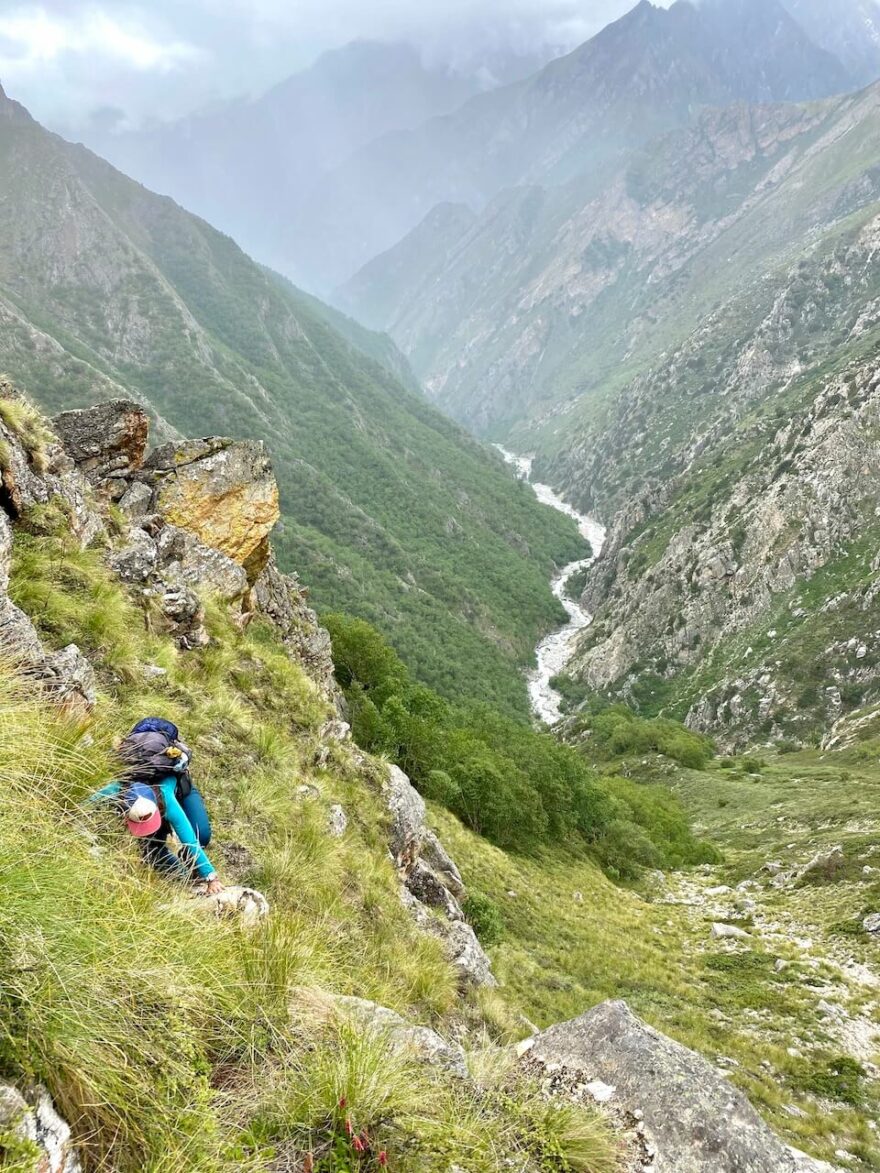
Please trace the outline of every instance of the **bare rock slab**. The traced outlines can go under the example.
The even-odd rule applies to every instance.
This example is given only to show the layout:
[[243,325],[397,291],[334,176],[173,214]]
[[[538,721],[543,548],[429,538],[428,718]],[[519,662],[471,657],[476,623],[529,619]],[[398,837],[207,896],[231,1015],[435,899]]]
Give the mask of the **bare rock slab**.
[[248,571],[249,581],[254,581],[267,564],[269,556],[268,537],[280,515],[278,488],[266,450],[261,442],[208,438],[161,446],[145,462],[145,474],[156,486],[155,505],[168,522],[195,533],[204,544],[217,550]]
[[615,1089],[614,1105],[643,1120],[645,1135],[655,1152],[655,1173],[800,1173],[809,1168],[770,1130],[748,1101],[710,1062],[642,1022],[622,1000],[601,1004],[579,1018],[553,1026],[536,1037],[529,1051],[529,1060],[581,1073],[585,1081],[599,1081]]

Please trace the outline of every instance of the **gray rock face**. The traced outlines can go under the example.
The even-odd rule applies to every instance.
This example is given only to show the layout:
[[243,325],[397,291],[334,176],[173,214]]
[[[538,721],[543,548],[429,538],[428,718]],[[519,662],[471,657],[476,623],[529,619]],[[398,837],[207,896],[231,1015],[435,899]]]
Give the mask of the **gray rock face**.
[[126,544],[111,554],[108,560],[111,567],[121,580],[130,585],[143,585],[149,580],[156,568],[158,553],[156,542],[142,529],[133,528],[128,536]]
[[424,831],[421,853],[421,858],[457,900],[464,896],[464,884],[460,873],[455,863],[449,855],[434,832],[428,828]]
[[161,529],[156,540],[158,568],[164,581],[178,583],[211,593],[227,604],[243,598],[248,586],[247,574],[243,568],[220,551],[205,544],[196,535],[171,524],[166,524]]
[[362,1028],[386,1036],[393,1051],[408,1052],[430,1065],[442,1067],[463,1078],[469,1077],[464,1053],[460,1045],[448,1042],[430,1028],[409,1023],[402,1016],[387,1008],[366,1000],[354,997],[337,995],[333,997],[333,1004],[339,1012],[358,1023]]
[[[47,433],[40,454],[30,450],[22,438],[11,428],[0,420],[0,439],[4,444],[6,452],[5,466],[0,473],[0,507],[14,521],[24,517],[36,507],[53,503],[65,512],[71,533],[85,547],[106,531],[103,520],[93,503],[87,482],[53,436]],[[20,396],[8,382],[0,380],[0,399],[21,400]]]
[[39,1152],[37,1167],[38,1173],[81,1173],[81,1166],[71,1141],[71,1130],[56,1112],[46,1088],[38,1086],[28,1093],[27,1098],[11,1086],[0,1084],[0,1133],[7,1132],[23,1142],[30,1142]]
[[464,919],[464,914],[456,899],[442,881],[422,859],[415,861],[406,878],[406,887],[421,903],[441,910],[450,921],[459,921]]
[[118,502],[119,508],[132,520],[137,520],[147,515],[151,510],[153,493],[150,487],[142,482],[135,482],[127,488]]
[[96,701],[96,678],[90,663],[75,644],[70,644],[60,651],[46,656],[42,668],[42,674],[47,687],[55,696],[58,702],[67,707],[92,709]]
[[64,412],[54,418],[52,424],[63,445],[65,450],[92,485],[96,486],[110,480],[116,483],[109,486],[111,496],[118,498],[124,494],[127,487],[123,478],[143,464],[150,422],[145,411],[137,404],[123,400],[114,400],[85,409]]
[[463,985],[495,987],[498,983],[491,970],[491,962],[480,944],[472,927],[463,921],[456,921],[450,925],[446,934],[447,950],[454,965],[458,970]]
[[348,817],[343,807],[339,804],[335,804],[330,807],[328,822],[328,828],[330,835],[334,838],[340,838],[344,835],[348,825]]
[[270,620],[276,628],[284,644],[300,662],[326,695],[334,697],[339,693],[334,676],[330,635],[319,623],[315,612],[308,606],[305,593],[295,575],[284,575],[279,570],[271,553],[267,564],[252,585],[246,606]]
[[586,1080],[599,1080],[615,1089],[611,1101],[631,1113],[641,1112],[647,1138],[655,1150],[655,1173],[797,1173],[799,1166],[792,1151],[769,1129],[742,1094],[706,1060],[638,1020],[623,1001],[602,1003],[578,1019],[556,1025],[538,1035],[527,1055],[544,1066],[554,1064],[583,1074]]
[[[442,939],[447,955],[459,973],[462,986],[498,984],[491,971],[491,963],[470,925],[466,924],[459,900],[464,896],[464,886],[458,869],[436,836],[427,825],[425,803],[404,772],[394,765],[389,765],[385,796],[391,819],[389,842],[392,857],[399,870],[403,885],[400,897],[420,927]],[[430,915],[429,909],[440,911],[445,919]]]
[[425,830],[426,810],[424,800],[412,785],[408,777],[394,764],[388,766],[388,788],[386,794],[387,805],[391,816],[391,824],[389,840],[392,854],[398,867],[404,868],[413,863],[420,853]]
[[221,552],[247,570],[249,582],[254,582],[267,564],[270,552],[268,537],[280,515],[278,486],[264,445],[257,441],[234,441],[224,438],[211,437],[163,445],[154,451],[145,463],[140,479],[154,488],[154,505],[167,521],[194,533],[207,545]]

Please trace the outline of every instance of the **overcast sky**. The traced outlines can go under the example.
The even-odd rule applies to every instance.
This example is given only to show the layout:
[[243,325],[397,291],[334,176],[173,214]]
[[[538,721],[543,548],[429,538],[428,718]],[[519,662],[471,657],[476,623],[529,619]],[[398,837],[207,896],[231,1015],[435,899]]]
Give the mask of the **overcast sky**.
[[74,129],[103,107],[121,110],[134,125],[149,117],[170,118],[243,93],[257,93],[312,62],[321,51],[358,39],[409,40],[435,59],[464,63],[494,49],[530,50],[541,44],[572,48],[633,5],[637,0],[141,0],[0,0],[0,79],[9,94],[23,102],[38,119],[57,128]]

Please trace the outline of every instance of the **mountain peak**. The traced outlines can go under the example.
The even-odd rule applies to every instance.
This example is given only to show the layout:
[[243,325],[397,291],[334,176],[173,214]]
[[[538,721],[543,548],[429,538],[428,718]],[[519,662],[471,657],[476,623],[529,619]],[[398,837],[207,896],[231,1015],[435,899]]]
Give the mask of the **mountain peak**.
[[0,82],[0,119],[11,121],[29,122],[33,121],[28,111],[18,102],[8,97]]

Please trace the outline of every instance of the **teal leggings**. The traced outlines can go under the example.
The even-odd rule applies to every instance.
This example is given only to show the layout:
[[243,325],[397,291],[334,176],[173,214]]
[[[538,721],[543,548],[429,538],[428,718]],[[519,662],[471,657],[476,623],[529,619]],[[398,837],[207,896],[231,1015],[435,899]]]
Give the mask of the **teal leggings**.
[[[196,878],[192,853],[186,846],[182,846],[179,855],[171,851],[167,841],[173,829],[164,819],[161,825],[154,835],[146,837],[142,840],[142,849],[145,859],[153,868],[161,873],[189,881]],[[178,800],[194,831],[199,844],[205,849],[211,840],[211,826],[202,796],[194,787],[187,796]]]

